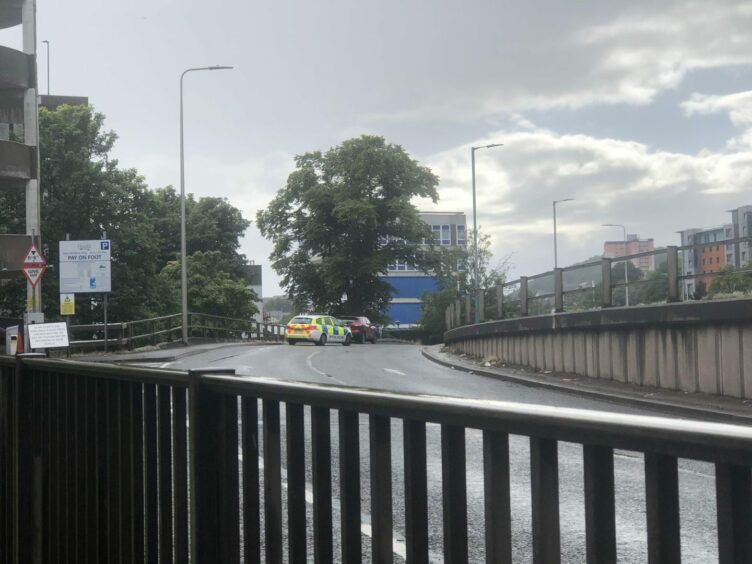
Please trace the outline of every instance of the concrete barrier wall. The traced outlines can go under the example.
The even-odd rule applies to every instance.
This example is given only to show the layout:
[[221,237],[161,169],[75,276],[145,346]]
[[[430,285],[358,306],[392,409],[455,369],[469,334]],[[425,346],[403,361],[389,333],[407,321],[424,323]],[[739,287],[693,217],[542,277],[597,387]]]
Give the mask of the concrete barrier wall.
[[445,333],[445,342],[452,350],[480,357],[494,357],[503,363],[640,385],[690,392],[698,392],[752,399],[752,299],[633,307],[532,317],[470,325],[454,329]]

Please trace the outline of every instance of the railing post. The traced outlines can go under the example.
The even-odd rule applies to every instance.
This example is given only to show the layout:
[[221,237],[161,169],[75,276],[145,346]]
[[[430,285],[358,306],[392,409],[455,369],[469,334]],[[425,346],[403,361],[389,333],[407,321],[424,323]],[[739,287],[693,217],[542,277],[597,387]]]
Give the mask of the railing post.
[[132,350],[133,348],[134,332],[133,323],[129,322],[128,324],[127,322],[128,330],[127,328],[128,336],[128,344],[127,346],[128,350]]
[[496,287],[496,301],[497,315],[497,319],[501,320],[504,319],[504,295],[503,291],[505,285],[501,284]]
[[612,271],[611,266],[611,259],[607,257],[603,257],[601,262],[602,276],[602,291],[601,306],[605,308],[610,307],[613,305],[612,299],[611,274]]
[[485,321],[485,289],[477,289],[477,296],[476,303],[478,308],[478,312],[476,318],[481,322]]
[[445,313],[445,326],[448,331],[452,328],[452,306],[451,304],[446,308]]
[[172,318],[168,317],[166,321],[167,321],[167,339],[168,343],[173,341],[172,328]]
[[465,295],[465,324],[469,325],[473,322],[472,299],[471,295]]
[[[235,549],[233,538],[230,543],[225,542],[233,531],[223,531],[222,521],[217,517],[228,511],[223,499],[227,494],[228,483],[222,484],[227,478],[222,462],[228,454],[223,447],[228,447],[237,464],[237,439],[233,449],[224,436],[227,427],[230,423],[237,428],[237,412],[228,424],[226,415],[233,415],[224,413],[225,399],[204,389],[201,383],[201,376],[207,374],[234,374],[234,369],[196,369],[189,371],[189,428],[190,462],[190,521],[191,539],[190,543],[191,563],[200,564],[224,560],[220,557]],[[235,467],[235,478],[238,474]]]
[[563,279],[563,268],[555,268],[553,274],[554,274],[555,312],[560,313],[564,311]]
[[679,287],[678,248],[675,246],[667,246],[667,260],[668,282],[668,302],[679,302]]
[[13,555],[13,562],[41,562],[42,538],[42,503],[41,444],[39,432],[35,427],[39,416],[35,409],[34,381],[31,375],[25,373],[23,358],[45,357],[40,353],[17,354],[12,388],[12,447],[13,467],[12,484],[13,498],[13,513],[10,517],[12,523]]
[[454,316],[455,314],[454,323],[454,327],[458,327],[462,325],[461,302],[458,298],[454,303]]
[[528,316],[528,277],[521,275],[519,284],[520,316]]

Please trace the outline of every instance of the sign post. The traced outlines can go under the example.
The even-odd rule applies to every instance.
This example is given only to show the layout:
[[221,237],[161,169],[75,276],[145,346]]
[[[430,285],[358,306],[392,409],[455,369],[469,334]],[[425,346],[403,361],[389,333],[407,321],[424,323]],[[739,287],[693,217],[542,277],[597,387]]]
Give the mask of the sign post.
[[60,287],[61,294],[91,293],[103,293],[104,309],[104,341],[105,351],[108,351],[108,321],[107,316],[108,294],[111,290],[111,241],[107,239],[98,240],[64,241],[59,241]]
[[[22,263],[22,271],[33,290],[40,281],[46,269],[46,260],[33,242],[25,253]],[[31,309],[33,312],[36,308],[36,304],[34,298],[34,292],[32,292],[32,298]]]

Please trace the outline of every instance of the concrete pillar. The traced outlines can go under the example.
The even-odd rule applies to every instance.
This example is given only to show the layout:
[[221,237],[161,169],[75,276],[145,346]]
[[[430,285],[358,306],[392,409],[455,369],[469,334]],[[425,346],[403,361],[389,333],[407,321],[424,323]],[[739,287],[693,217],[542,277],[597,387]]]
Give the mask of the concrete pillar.
[[[25,193],[26,211],[26,235],[36,235],[36,244],[41,248],[41,203],[39,181],[38,120],[38,107],[36,77],[35,68],[31,75],[34,81],[24,93],[24,144],[32,147],[36,165],[36,172],[35,177],[27,181]],[[36,48],[37,44],[36,21],[36,0],[25,0],[22,6],[22,40],[24,53],[31,56],[36,67]],[[42,282],[39,282],[33,290],[27,282],[27,312],[42,312],[41,293]]]
[[554,276],[555,312],[560,313],[564,311],[563,281],[563,268],[555,268],[553,272]]
[[668,246],[667,249],[668,284],[668,302],[679,302],[679,275],[678,248],[675,246]]
[[445,313],[445,326],[448,331],[452,328],[452,306],[451,304],[446,308]]
[[496,286],[496,295],[497,319],[502,320],[504,317],[504,311],[503,304],[504,298],[503,289],[504,289],[503,285]]
[[611,258],[604,257],[601,262],[602,274],[602,295],[601,306],[605,308],[613,306],[612,296],[611,277]]
[[477,298],[476,302],[478,309],[478,315],[476,316],[479,320],[481,322],[485,321],[485,289],[477,289]]
[[520,316],[528,316],[528,277],[522,276],[519,283],[520,285],[519,289],[520,307]]
[[465,316],[465,324],[470,324],[473,322],[472,309],[472,298],[469,294],[465,298],[465,306],[464,310]]
[[461,302],[458,298],[454,303],[454,327],[458,327],[462,325],[461,306]]

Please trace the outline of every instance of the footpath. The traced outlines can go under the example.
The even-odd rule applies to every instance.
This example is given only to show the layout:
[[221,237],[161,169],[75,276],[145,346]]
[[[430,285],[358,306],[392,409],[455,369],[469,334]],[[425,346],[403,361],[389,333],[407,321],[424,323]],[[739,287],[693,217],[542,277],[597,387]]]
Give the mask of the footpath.
[[445,350],[443,345],[423,347],[422,352],[423,356],[436,363],[456,370],[502,380],[533,387],[541,387],[575,395],[658,410],[664,414],[740,424],[752,424],[752,400],[705,394],[666,390],[658,388],[590,378],[572,374],[541,371],[524,367],[503,365],[498,366],[485,359],[478,359],[464,355],[456,355]]
[[276,341],[245,341],[243,342],[216,342],[184,345],[180,344],[174,344],[163,347],[145,347],[131,351],[117,351],[106,354],[100,352],[94,353],[72,355],[69,359],[78,361],[123,364],[157,363],[173,362],[182,358],[220,349],[229,348],[267,346],[275,346],[283,343]]

